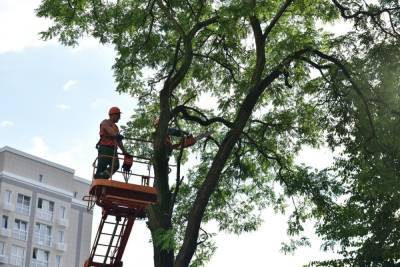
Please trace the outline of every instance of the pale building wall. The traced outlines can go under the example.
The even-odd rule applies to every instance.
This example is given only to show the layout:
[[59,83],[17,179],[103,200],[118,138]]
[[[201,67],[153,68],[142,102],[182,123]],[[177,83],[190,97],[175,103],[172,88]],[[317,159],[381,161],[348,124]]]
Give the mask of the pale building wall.
[[4,152],[2,153],[4,157],[4,163],[2,171],[9,172],[35,181],[39,181],[40,174],[43,178],[43,183],[53,186],[61,188],[65,190],[72,191],[72,184],[71,180],[73,176],[74,170],[55,163],[15,150],[11,148],[6,147]]
[[5,158],[4,154],[5,153],[0,153],[0,171],[4,169],[4,156]]
[[[5,246],[5,253],[10,259],[12,244],[25,248],[25,267],[31,266],[33,251],[36,248],[50,252],[48,267],[56,267],[56,255],[61,256],[61,267],[82,267],[90,252],[91,231],[93,214],[86,211],[86,203],[82,201],[82,196],[88,193],[90,181],[74,176],[74,170],[30,155],[8,147],[0,148],[0,220],[4,214],[8,217],[8,227],[12,232],[16,218],[28,222],[28,240],[19,240],[12,236],[8,237],[4,236],[0,233],[0,240]],[[51,245],[41,243],[35,239],[35,226],[37,222],[51,227]],[[18,193],[30,197],[30,213],[26,215],[16,212],[17,199]],[[46,200],[53,203],[53,211],[52,216],[43,216],[43,211],[38,208],[39,199]],[[12,193],[10,201],[5,209],[5,191],[9,189]],[[59,243],[59,231],[64,231],[64,243]],[[65,207],[65,217],[61,218],[61,207]],[[12,211],[6,210],[10,208],[10,202],[14,208]],[[0,266],[13,266],[13,265],[0,263]],[[44,175],[42,181],[38,178],[40,174]],[[65,251],[61,249],[63,246],[67,247]],[[78,192],[75,199],[74,192]]]

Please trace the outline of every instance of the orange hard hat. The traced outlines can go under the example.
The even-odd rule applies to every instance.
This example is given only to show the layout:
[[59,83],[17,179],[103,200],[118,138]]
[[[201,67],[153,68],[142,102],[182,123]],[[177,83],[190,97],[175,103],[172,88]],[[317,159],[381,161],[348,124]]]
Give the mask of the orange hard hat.
[[109,115],[116,114],[120,114],[121,112],[119,108],[117,107],[111,107],[109,111]]

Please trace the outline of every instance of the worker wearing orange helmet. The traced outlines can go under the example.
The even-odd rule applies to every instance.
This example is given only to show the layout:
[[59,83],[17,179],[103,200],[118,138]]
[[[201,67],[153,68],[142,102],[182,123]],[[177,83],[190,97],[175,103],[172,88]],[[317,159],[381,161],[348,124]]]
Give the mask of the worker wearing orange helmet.
[[121,112],[118,107],[111,107],[109,111],[109,119],[106,119],[101,122],[99,136],[100,134],[100,139],[96,146],[98,150],[98,161],[96,173],[94,177],[96,179],[107,179],[111,177],[119,168],[119,163],[117,151],[119,147],[122,150],[123,154],[127,154],[122,142],[123,138],[116,123],[120,120]]

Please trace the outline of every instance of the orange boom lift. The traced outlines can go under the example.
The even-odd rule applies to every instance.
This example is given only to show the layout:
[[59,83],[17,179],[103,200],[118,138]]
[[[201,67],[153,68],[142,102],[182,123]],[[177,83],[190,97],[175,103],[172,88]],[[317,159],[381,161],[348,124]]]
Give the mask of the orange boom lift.
[[[92,210],[95,204],[102,208],[102,216],[94,242],[89,257],[85,262],[84,267],[98,266],[107,267],[119,267],[123,266],[122,257],[134,223],[137,218],[141,219],[146,217],[145,208],[149,205],[156,202],[157,194],[156,189],[150,185],[151,176],[151,163],[150,159],[143,157],[126,155],[124,158],[120,158],[120,154],[118,154],[119,159],[124,159],[122,170],[113,175],[120,173],[125,181],[119,181],[111,177],[108,179],[93,179],[88,196],[84,196],[84,200],[88,202],[88,210]],[[148,173],[144,175],[133,173],[130,169],[133,163],[138,165],[138,170],[147,166]],[[93,164],[94,169],[93,174],[96,173],[98,157]],[[127,183],[131,177],[135,179],[137,183]]]
[[[96,205],[102,208],[102,216],[89,258],[85,262],[84,267],[98,266],[105,267],[122,267],[123,264],[121,260],[133,226],[134,222],[137,218],[142,219],[146,217],[145,208],[157,201],[157,192],[155,188],[150,185],[150,180],[155,180],[151,175],[151,160],[145,157],[125,155],[122,159],[119,157],[123,154],[118,154],[118,160],[123,160],[122,170],[115,172],[121,174],[125,181],[118,181],[111,177],[108,179],[93,179],[88,196],[84,196],[83,200],[87,201],[89,212]],[[212,132],[208,131],[195,137],[191,135],[181,139],[180,143],[173,145],[168,137],[167,140],[172,149],[181,147],[184,148],[192,146],[199,140],[208,137]],[[133,163],[143,166],[147,166],[148,173],[145,175],[134,173],[130,170]],[[131,177],[139,179],[141,183],[127,183]],[[98,158],[96,158],[93,164],[93,177],[96,172]],[[130,139],[141,142],[149,142],[149,141],[137,139]],[[106,157],[113,158],[112,156],[100,155],[100,157]],[[114,169],[112,165],[110,170]],[[114,164],[114,159],[111,163]]]

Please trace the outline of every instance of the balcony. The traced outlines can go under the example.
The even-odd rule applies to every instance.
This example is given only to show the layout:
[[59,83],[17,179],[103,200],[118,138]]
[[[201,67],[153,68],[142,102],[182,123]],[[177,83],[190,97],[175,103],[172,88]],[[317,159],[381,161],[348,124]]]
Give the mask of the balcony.
[[64,242],[57,242],[55,246],[56,249],[60,251],[66,251],[67,249],[67,244]]
[[0,255],[0,264],[8,264],[8,256],[2,255]]
[[8,211],[13,212],[15,209],[14,205],[10,202],[3,202],[3,210],[4,210]]
[[22,266],[24,265],[24,258],[22,257],[18,257],[14,255],[11,255],[9,262],[10,265],[19,266],[23,267]]
[[17,203],[15,210],[18,213],[29,216],[30,212],[30,206],[19,204],[21,203]]
[[69,225],[69,220],[65,218],[57,218],[57,224],[63,227],[68,227]]
[[7,237],[11,237],[11,230],[7,228],[1,228],[0,231],[0,236]]
[[35,233],[34,236],[34,241],[36,244],[44,246],[51,247],[51,235],[44,234],[40,233]]
[[33,259],[31,263],[31,267],[48,267],[48,261],[44,261],[38,260]]
[[27,239],[27,232],[26,230],[14,229],[13,230],[13,237],[16,239],[26,241]]
[[38,208],[36,211],[36,217],[39,219],[51,222],[53,221],[53,212],[51,211],[46,210]]

